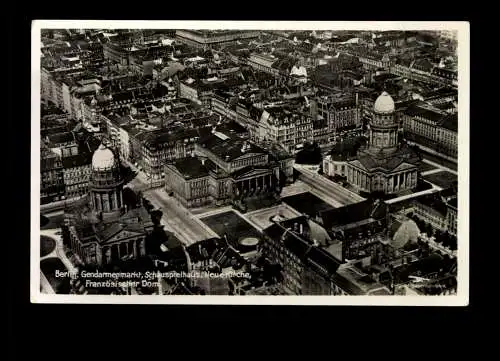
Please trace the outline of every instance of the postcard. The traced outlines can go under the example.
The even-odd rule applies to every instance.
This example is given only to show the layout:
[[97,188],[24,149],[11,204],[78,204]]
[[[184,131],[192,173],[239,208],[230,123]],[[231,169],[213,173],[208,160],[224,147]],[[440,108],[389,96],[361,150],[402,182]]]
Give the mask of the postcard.
[[167,21],[113,21],[35,20],[32,25],[31,302],[36,303],[317,305],[466,306],[469,301],[469,188],[469,23],[460,22]]

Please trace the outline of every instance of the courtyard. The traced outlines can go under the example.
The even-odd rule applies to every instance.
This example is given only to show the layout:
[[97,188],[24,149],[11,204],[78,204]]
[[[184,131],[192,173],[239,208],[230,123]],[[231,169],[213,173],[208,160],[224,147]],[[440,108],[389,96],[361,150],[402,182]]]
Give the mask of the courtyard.
[[261,236],[260,232],[244,219],[233,211],[229,211],[202,218],[201,219],[203,223],[204,223],[222,238],[226,235],[230,244],[237,249],[242,248],[242,244],[238,243],[245,238],[260,238]]
[[311,193],[308,192],[282,198],[282,201],[288,205],[302,214],[305,214],[314,217],[317,213],[333,209],[334,207],[324,201]]

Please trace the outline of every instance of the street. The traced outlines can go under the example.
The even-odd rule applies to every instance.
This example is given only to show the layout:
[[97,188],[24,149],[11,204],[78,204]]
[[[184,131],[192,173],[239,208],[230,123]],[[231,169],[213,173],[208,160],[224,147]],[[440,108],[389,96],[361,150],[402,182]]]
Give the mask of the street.
[[148,190],[143,193],[146,199],[147,199],[156,207],[162,211],[162,223],[165,224],[167,230],[172,231],[186,246],[201,240],[213,237],[219,237],[216,233],[212,231],[199,220],[195,217],[173,197],[168,196],[165,190],[160,188]]
[[365,200],[364,198],[346,189],[340,185],[330,180],[303,166],[297,164],[293,167],[301,173],[299,179],[306,184],[311,187],[311,192],[336,207],[340,207]]
[[139,172],[133,180],[126,185],[136,191],[141,189],[145,198],[149,200],[154,207],[162,211],[162,217],[161,222],[165,227],[165,229],[175,234],[178,239],[186,245],[189,245],[201,240],[213,237],[217,237],[217,234],[210,229],[194,216],[174,198],[169,196],[163,188],[149,189],[149,181],[143,172]]

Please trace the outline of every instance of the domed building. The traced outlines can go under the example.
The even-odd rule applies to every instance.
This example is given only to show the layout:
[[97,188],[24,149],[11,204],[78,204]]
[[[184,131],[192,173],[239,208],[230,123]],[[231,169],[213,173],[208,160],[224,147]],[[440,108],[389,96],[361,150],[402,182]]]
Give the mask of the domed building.
[[123,183],[123,179],[121,174],[120,165],[112,151],[103,144],[101,144],[92,157],[92,170],[90,182],[90,201],[92,205],[92,209],[96,212],[101,213],[104,217],[115,212],[119,212],[123,205],[123,197],[122,193]]
[[398,124],[395,114],[395,104],[391,96],[385,91],[374,101],[373,118],[369,126],[369,139],[367,147],[358,150],[357,157],[347,163],[346,172],[347,181],[359,191],[370,193],[396,194],[413,189],[417,186],[418,166],[420,159],[417,153],[406,144],[399,141],[398,134]]
[[65,211],[65,222],[69,232],[69,245],[84,263],[102,265],[111,264],[119,260],[134,259],[146,255],[146,236],[151,233],[154,227],[150,216],[144,206],[125,204],[123,197],[123,189],[124,181],[121,171],[120,162],[111,149],[102,143],[93,155],[92,160],[88,197]]

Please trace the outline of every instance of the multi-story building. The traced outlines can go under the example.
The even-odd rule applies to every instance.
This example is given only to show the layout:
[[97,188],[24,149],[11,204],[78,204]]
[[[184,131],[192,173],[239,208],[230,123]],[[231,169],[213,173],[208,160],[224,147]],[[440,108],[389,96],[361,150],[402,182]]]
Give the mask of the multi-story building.
[[309,225],[304,216],[299,217],[279,222],[273,222],[274,224],[264,230],[263,254],[273,263],[281,266],[283,278],[283,286],[289,293],[297,295],[338,295],[347,294],[332,281],[341,262],[322,249],[311,239]]
[[45,140],[48,147],[56,154],[63,158],[68,156],[72,156],[78,154],[78,145],[77,140],[73,132],[62,132],[48,135]]
[[210,134],[210,127],[196,129],[179,129],[175,130],[167,129],[162,129],[150,132],[145,135],[142,141],[142,156],[139,160],[139,163],[146,174],[155,179],[163,178],[163,173],[165,164],[173,160],[184,158],[191,155],[195,149],[195,144],[203,137]]
[[391,74],[397,75],[414,81],[443,86],[451,86],[458,87],[458,72],[450,69],[441,68],[425,59],[418,59],[411,61],[401,60],[390,67]]
[[369,257],[374,264],[379,263],[384,249],[387,245],[386,231],[388,226],[387,221],[388,209],[385,203],[378,201],[367,200],[362,202],[352,204],[342,207],[323,211],[316,216],[316,221],[324,227],[332,236],[331,244],[341,243],[341,248],[340,252],[337,251],[339,259],[343,262]]
[[186,157],[188,158],[179,159],[171,164],[166,166],[166,187],[173,192],[176,197],[181,203],[187,207],[193,207],[205,205],[212,202],[210,188],[211,184],[209,167],[207,167],[205,161],[201,161],[195,157]]
[[275,57],[270,55],[258,54],[251,54],[248,60],[248,65],[257,70],[270,74],[274,76],[279,76],[279,69],[272,66],[279,60]]
[[299,295],[370,295],[374,294],[389,295],[389,290],[370,276],[350,264],[343,264],[317,241],[323,236],[317,234],[317,225],[303,216],[283,221],[273,221],[273,225],[264,230],[265,240],[262,253],[273,263],[280,265],[283,278],[282,285],[288,293]]
[[446,219],[447,223],[447,230],[451,235],[456,236],[457,236],[458,214],[458,199],[459,198],[455,197],[446,202],[448,208],[447,213]]
[[269,141],[279,145],[289,152],[293,152],[297,145],[313,141],[314,132],[313,131],[313,122],[310,114],[300,111],[300,109],[289,109],[285,107],[278,106],[276,107],[265,107],[259,123],[259,140],[264,141]]
[[444,190],[441,192],[437,192],[421,196],[417,198],[413,201],[413,211],[415,215],[426,222],[431,225],[433,229],[450,232],[449,233],[456,236],[457,232],[457,198],[456,194],[447,197],[448,190]]
[[60,157],[55,154],[50,154],[49,150],[41,157],[40,170],[41,171],[40,178],[40,200],[42,204],[63,199],[65,195],[64,175],[62,162]]
[[249,30],[245,31],[225,30],[192,30],[180,29],[176,31],[176,39],[188,45],[204,49],[219,45],[225,45],[238,42],[238,40],[257,38],[260,33],[259,31]]
[[342,52],[357,57],[362,64],[365,69],[371,70],[384,69],[388,69],[391,65],[392,61],[388,54],[385,54],[368,49],[369,48],[360,47],[358,48],[350,48]]
[[350,96],[324,96],[317,98],[318,110],[318,114],[322,115],[325,120],[326,118],[329,133],[333,136],[337,133],[357,127],[361,124],[360,109],[358,106],[356,97]]
[[457,161],[458,153],[458,113],[452,113],[450,114],[435,107],[423,103],[419,103],[408,108],[402,115],[404,136],[409,142],[414,143],[425,149],[438,154],[450,160]]
[[79,197],[87,194],[91,171],[91,153],[82,153],[80,154],[72,155],[62,159],[63,172],[63,176],[65,187],[65,197],[70,198]]

